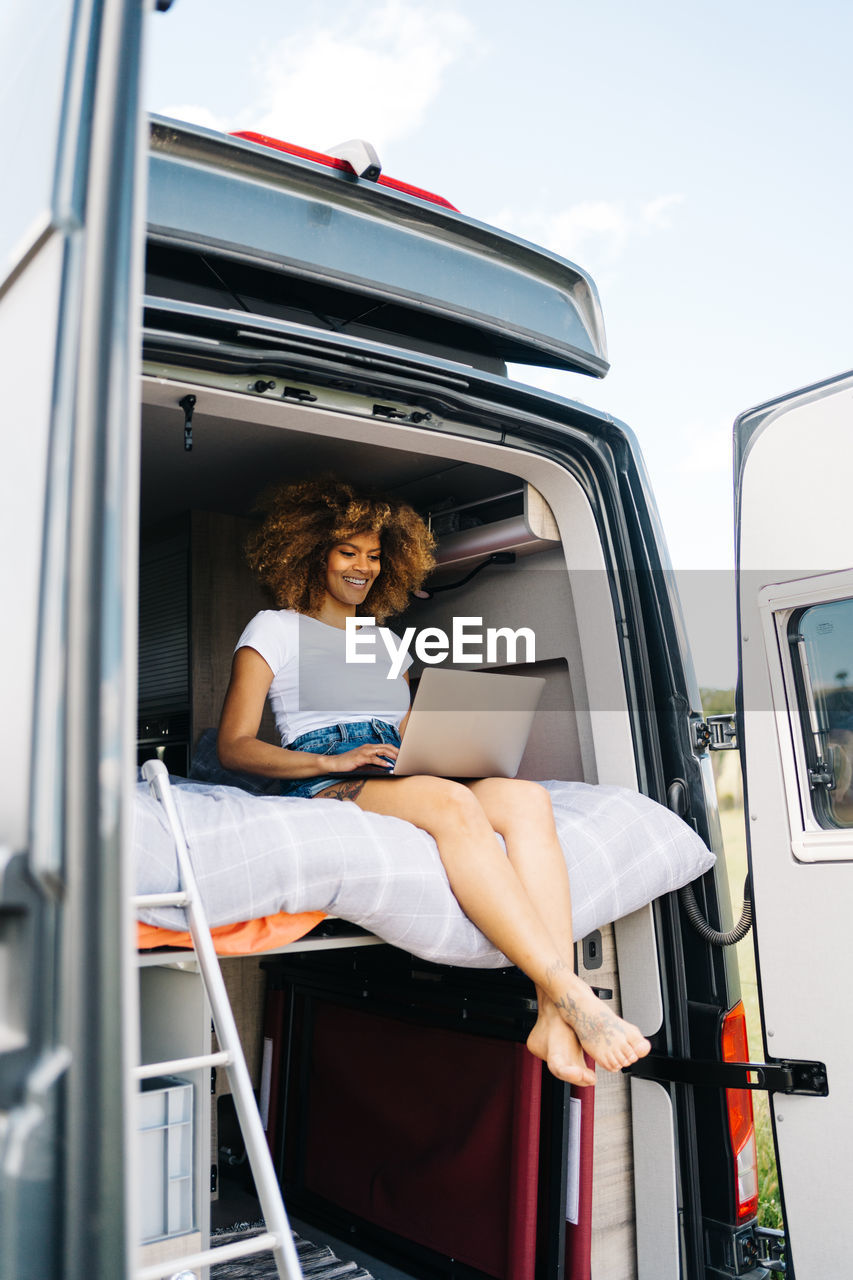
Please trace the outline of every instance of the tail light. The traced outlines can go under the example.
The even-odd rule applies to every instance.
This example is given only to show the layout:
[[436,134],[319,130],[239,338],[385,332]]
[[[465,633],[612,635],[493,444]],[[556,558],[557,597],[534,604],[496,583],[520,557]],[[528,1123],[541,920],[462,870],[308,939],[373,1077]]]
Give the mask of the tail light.
[[[353,172],[352,167],[346,160],[306,148],[252,131],[237,131],[231,135],[265,146],[345,172]],[[430,191],[382,175],[377,178],[377,184],[441,206],[457,212],[456,207],[444,198]]]
[[[749,1089],[726,1089],[726,1103],[734,1163],[738,1224],[756,1216],[758,1203],[758,1180],[757,1153],[752,1095]],[[745,1011],[742,1002],[738,1002],[725,1017],[722,1029],[722,1058],[728,1062],[749,1062]]]

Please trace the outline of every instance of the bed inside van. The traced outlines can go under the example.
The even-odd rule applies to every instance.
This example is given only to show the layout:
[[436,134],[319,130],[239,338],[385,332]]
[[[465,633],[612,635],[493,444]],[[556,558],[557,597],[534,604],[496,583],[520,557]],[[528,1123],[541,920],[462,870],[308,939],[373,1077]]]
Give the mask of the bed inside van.
[[[289,1211],[311,1229],[358,1246],[359,1255],[392,1260],[405,1274],[513,1277],[547,1273],[565,1251],[569,1275],[583,1275],[591,1254],[595,1276],[634,1274],[637,1198],[660,1224],[674,1221],[672,1122],[662,1125],[657,1085],[600,1072],[595,1092],[569,1100],[522,1047],[533,1018],[532,988],[516,971],[479,972],[426,965],[388,947],[342,947],[341,925],[326,927],[337,946],[227,961],[248,1058],[267,1097],[269,1134]],[[438,538],[438,569],[427,586],[438,589],[390,625],[451,628],[454,614],[482,619],[482,627],[535,629],[535,659],[500,652],[492,670],[529,670],[547,682],[518,776],[638,786],[611,582],[588,490],[566,465],[506,442],[504,431],[432,416],[418,422],[410,404],[319,384],[148,365],[144,376],[141,465],[139,759],[158,755],[176,776],[187,773],[196,741],[218,719],[236,639],[251,614],[268,605],[244,563],[242,547],[265,485],[330,472],[402,497],[429,520]],[[650,906],[586,938],[577,948],[578,971],[651,1035],[661,1024],[661,994]],[[214,1098],[215,1224],[246,1220],[240,1181],[226,1093]],[[644,1166],[665,1168],[670,1176],[647,1178],[636,1199],[631,1176],[638,1139]],[[188,394],[192,396],[192,449],[185,448]]]

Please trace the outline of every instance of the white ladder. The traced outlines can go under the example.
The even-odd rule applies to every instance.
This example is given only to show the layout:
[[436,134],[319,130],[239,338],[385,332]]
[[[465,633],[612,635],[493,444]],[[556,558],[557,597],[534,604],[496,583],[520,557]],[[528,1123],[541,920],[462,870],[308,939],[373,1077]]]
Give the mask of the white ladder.
[[248,1069],[189,855],[183,826],[170,785],[168,773],[162,761],[152,760],[143,764],[143,776],[163,807],[175,844],[182,892],[176,893],[134,897],[135,907],[185,906],[188,926],[209,1002],[220,1052],[138,1066],[134,1074],[138,1081],[161,1075],[170,1075],[205,1067],[224,1066],[228,1076],[238,1118],[267,1230],[241,1241],[142,1267],[136,1273],[135,1280],[158,1280],[176,1272],[186,1272],[272,1250],[280,1280],[303,1280],[301,1267],[252,1088]]

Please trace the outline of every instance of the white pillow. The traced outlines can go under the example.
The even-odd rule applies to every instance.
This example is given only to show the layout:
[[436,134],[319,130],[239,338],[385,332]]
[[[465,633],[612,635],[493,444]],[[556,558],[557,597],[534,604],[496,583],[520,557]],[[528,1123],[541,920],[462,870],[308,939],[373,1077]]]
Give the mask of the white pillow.
[[715,856],[693,830],[672,811],[645,796],[622,787],[558,781],[542,782],[551,795],[556,824],[568,867],[572,891],[574,935],[577,941],[593,930],[622,917],[697,878],[714,865]]

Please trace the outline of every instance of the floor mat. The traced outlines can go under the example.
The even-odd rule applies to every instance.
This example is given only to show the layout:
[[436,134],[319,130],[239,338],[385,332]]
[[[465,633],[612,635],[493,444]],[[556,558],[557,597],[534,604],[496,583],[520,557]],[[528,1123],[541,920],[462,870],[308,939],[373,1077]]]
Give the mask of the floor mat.
[[[294,1241],[303,1275],[308,1280],[336,1280],[340,1277],[346,1280],[375,1280],[372,1274],[355,1262],[346,1262],[339,1259],[329,1246],[318,1246],[294,1234]],[[211,1265],[210,1280],[278,1280],[278,1275],[271,1251],[240,1260]],[[211,1238],[211,1246],[216,1247],[235,1242],[260,1233],[265,1228],[254,1224],[241,1229],[218,1232]]]

